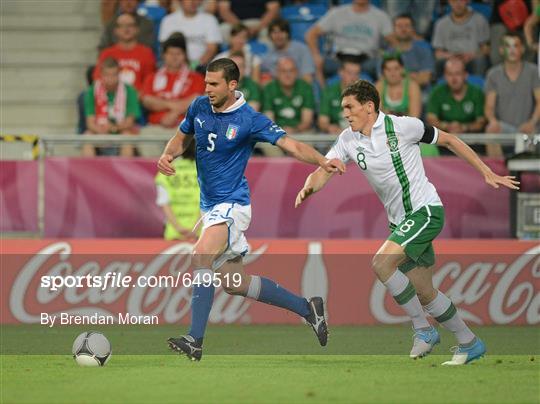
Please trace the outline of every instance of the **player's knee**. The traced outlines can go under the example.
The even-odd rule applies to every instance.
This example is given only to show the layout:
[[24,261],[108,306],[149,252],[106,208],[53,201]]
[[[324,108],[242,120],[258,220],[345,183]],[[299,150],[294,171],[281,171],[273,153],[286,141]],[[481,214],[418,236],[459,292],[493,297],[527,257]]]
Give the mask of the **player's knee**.
[[207,268],[211,267],[214,259],[215,253],[210,250],[203,245],[196,245],[192,253],[192,263],[197,269],[202,267]]
[[371,266],[372,264],[372,268],[376,274],[379,278],[383,277],[387,277],[386,276],[390,269],[388,265],[387,259],[382,255],[380,254],[376,254],[372,259]]

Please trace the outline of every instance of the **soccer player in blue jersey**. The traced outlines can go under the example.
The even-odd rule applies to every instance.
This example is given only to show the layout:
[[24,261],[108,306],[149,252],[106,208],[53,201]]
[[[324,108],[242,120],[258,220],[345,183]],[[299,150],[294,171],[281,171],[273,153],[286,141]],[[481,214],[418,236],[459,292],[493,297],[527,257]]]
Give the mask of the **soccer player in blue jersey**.
[[[248,228],[251,218],[250,194],[244,172],[256,142],[268,142],[277,146],[300,161],[317,165],[328,173],[345,172],[345,165],[339,159],[327,159],[310,146],[287,137],[285,131],[265,116],[255,111],[246,103],[242,94],[236,90],[239,79],[239,71],[237,65],[227,57],[213,61],[208,65],[205,79],[207,95],[196,98],[191,104],[175,135],[168,143],[158,163],[159,171],[166,175],[173,175],[174,171],[171,162],[183,152],[183,143],[186,136],[194,138],[196,143],[196,161],[201,194],[201,209],[203,213],[203,233],[194,247],[192,259],[194,279],[213,279],[214,271],[221,274],[225,291],[230,294],[241,295],[297,313],[311,325],[321,345],[326,345],[328,333],[322,297],[314,297],[309,300],[294,294],[267,278],[246,274],[242,267],[242,257],[248,252],[248,245],[244,233]],[[192,360],[201,360],[203,339],[215,291],[214,282],[199,282],[193,285],[191,329],[187,335],[168,339],[169,346],[177,352],[185,354]],[[230,282],[234,277],[226,276],[234,273],[241,274],[241,283]]]

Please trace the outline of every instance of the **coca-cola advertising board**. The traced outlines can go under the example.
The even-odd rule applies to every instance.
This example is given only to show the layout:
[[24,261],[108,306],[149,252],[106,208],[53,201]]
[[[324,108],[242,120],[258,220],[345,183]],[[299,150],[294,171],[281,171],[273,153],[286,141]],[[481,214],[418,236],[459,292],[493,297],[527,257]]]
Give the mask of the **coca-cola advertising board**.
[[[1,259],[1,323],[43,323],[44,314],[51,317],[64,313],[117,317],[127,313],[134,318],[154,319],[154,324],[188,323],[191,293],[190,262],[191,244],[154,240],[115,240],[3,240]],[[394,324],[407,321],[401,311],[374,275],[370,267],[371,257],[381,243],[376,240],[251,240],[251,253],[244,258],[247,272],[272,278],[290,290],[308,297],[321,295],[326,301],[331,324]],[[497,324],[532,325],[540,323],[540,247],[538,243],[512,240],[443,240],[435,243],[438,256],[434,271],[434,285],[448,294],[467,321],[480,325]],[[226,294],[222,288],[217,288],[210,323],[299,323],[299,318],[294,314],[241,297]],[[62,284],[46,283],[46,279],[84,278],[91,275],[107,277],[108,285]],[[177,285],[155,283],[159,276],[182,279]],[[143,277],[146,284],[138,283]]]

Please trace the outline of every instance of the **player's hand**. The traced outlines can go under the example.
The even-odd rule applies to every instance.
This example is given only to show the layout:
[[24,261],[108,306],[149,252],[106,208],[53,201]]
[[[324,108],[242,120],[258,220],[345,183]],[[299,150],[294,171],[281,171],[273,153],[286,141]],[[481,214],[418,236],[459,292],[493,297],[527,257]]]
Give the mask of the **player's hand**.
[[314,193],[314,189],[311,187],[305,187],[300,190],[300,191],[297,196],[295,202],[295,208],[296,208],[306,199],[311,195]]
[[335,159],[325,160],[325,162],[321,164],[321,168],[322,168],[328,173],[334,173],[339,172],[340,175],[344,173],[345,173],[346,169],[345,165],[341,160],[334,158]]
[[500,184],[510,189],[519,190],[519,186],[520,182],[515,179],[515,176],[500,176],[492,172],[485,175],[485,182],[494,188],[498,189]]
[[170,176],[175,174],[176,172],[171,163],[174,159],[173,155],[168,154],[164,154],[159,158],[158,162],[158,166],[159,172],[165,175]]

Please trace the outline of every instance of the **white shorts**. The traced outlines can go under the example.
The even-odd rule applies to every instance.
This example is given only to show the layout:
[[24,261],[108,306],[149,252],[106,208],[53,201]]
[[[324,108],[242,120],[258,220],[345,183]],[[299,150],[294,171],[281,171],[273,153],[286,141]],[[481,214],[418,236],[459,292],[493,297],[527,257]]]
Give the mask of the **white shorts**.
[[223,223],[226,223],[228,227],[228,240],[227,247],[222,255],[216,258],[211,269],[216,270],[221,267],[224,263],[239,256],[244,256],[248,251],[248,244],[244,232],[248,229],[251,219],[251,205],[241,205],[237,203],[222,203],[214,206],[211,210],[203,213],[203,230],[211,226]]

